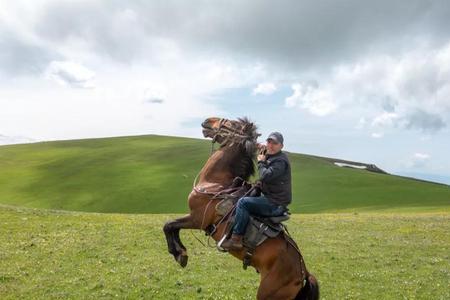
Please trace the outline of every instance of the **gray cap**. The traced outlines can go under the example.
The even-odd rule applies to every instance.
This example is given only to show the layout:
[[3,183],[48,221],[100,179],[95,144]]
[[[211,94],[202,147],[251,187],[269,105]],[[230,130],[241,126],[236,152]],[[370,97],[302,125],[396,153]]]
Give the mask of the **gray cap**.
[[281,133],[277,132],[274,132],[270,133],[267,139],[266,140],[266,141],[270,139],[274,140],[275,142],[283,144],[284,138],[283,140],[283,135]]

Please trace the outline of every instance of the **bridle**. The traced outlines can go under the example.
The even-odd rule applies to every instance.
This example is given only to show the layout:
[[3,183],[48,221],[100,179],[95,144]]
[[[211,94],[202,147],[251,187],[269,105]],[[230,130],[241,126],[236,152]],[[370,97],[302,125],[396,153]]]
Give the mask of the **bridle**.
[[[230,121],[224,117],[219,120],[219,124],[218,128],[211,128],[214,132],[212,139],[211,150],[210,156],[213,151],[213,146],[217,141],[217,137],[220,135],[225,137],[225,140],[220,143],[223,146],[227,146],[225,145],[231,146],[235,143],[239,141],[240,142],[247,139],[252,138],[256,141],[257,137],[261,134],[257,134],[255,137],[245,134],[245,131],[249,123],[245,124],[239,128],[232,128],[226,124]],[[230,145],[228,143],[231,141]]]
[[[217,141],[217,137],[221,134],[221,135],[226,137],[225,140],[220,143],[223,146],[231,146],[239,140],[239,142],[252,138],[255,143],[257,139],[261,134],[257,132],[254,136],[252,135],[245,134],[245,131],[249,125],[252,126],[252,123],[247,123],[243,125],[240,129],[236,128],[232,128],[227,125],[227,121],[231,120],[224,118],[220,118],[218,128],[209,128],[214,131],[212,138],[210,157],[214,151],[214,145]],[[193,188],[196,186],[197,179],[200,173],[200,171],[194,179]],[[232,141],[229,145],[228,142],[231,140]]]

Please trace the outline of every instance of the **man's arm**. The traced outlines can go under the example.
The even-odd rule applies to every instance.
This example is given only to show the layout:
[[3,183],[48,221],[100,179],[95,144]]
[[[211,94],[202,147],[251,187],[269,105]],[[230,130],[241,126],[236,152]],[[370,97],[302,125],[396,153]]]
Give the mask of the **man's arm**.
[[266,161],[258,161],[258,167],[260,179],[263,182],[270,182],[278,177],[284,173],[286,169],[286,164],[285,162],[281,160],[277,160],[269,166],[268,165]]

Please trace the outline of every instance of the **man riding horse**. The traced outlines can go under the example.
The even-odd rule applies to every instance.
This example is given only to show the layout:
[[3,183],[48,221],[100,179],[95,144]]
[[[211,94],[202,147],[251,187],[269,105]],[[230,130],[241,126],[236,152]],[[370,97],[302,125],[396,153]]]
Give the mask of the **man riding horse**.
[[[223,118],[211,117],[201,123],[203,135],[220,144],[220,148],[211,154],[194,181],[193,188],[188,196],[189,214],[165,223],[163,229],[167,242],[168,250],[181,267],[186,267],[188,260],[187,250],[180,238],[180,229],[201,229],[219,244],[227,242],[230,254],[255,268],[260,275],[260,282],[256,295],[257,300],[319,299],[319,285],[314,275],[309,272],[299,248],[291,236],[284,230],[275,235],[265,239],[253,249],[239,247],[241,237],[245,227],[253,229],[250,225],[255,221],[248,221],[250,214],[269,216],[282,214],[291,200],[291,187],[290,166],[286,154],[282,152],[283,138],[280,133],[271,133],[267,139],[267,154],[256,157],[258,146],[257,139],[260,135],[257,131],[257,126],[246,118],[231,120]],[[254,161],[257,157],[262,196],[255,198],[239,196],[239,204],[223,211],[219,209],[220,203],[230,198],[217,196],[234,187],[235,178],[241,178],[244,182],[243,188],[247,188],[248,181],[255,171]],[[229,225],[233,225],[234,238],[221,242],[228,234]],[[236,222],[232,224],[232,213],[236,209]],[[248,261],[249,249],[252,255]],[[260,227],[267,230],[269,225]]]
[[284,139],[281,133],[277,132],[273,132],[267,137],[266,154],[259,154],[257,158],[258,162],[259,180],[262,195],[254,197],[249,196],[240,198],[237,204],[234,227],[233,228],[231,239],[228,239],[221,244],[221,247],[226,250],[240,250],[243,248],[242,239],[249,221],[249,215],[253,215],[265,217],[279,216],[287,211],[287,207],[291,202],[292,195],[291,188],[291,172],[290,163],[287,155],[282,151]]

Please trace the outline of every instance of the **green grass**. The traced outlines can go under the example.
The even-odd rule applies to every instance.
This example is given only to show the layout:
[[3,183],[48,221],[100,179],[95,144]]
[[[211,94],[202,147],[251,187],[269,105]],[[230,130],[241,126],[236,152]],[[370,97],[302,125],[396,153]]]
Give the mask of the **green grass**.
[[[254,299],[260,276],[251,268],[244,272],[239,260],[213,249],[203,247],[188,231],[182,231],[182,236],[191,258],[186,269],[181,269],[167,252],[165,241],[161,228],[164,223],[177,215],[150,214],[146,215],[81,213],[22,208],[0,205],[0,299],[247,299]],[[347,213],[343,214],[324,214],[294,215],[288,223],[289,229],[301,248],[309,270],[317,276],[321,286],[322,299],[450,299],[450,271],[450,213]],[[196,231],[197,237],[204,239],[203,235]]]
[[[182,237],[191,255],[187,269],[181,269],[168,253],[162,227],[165,222],[187,212],[187,196],[191,190],[193,180],[210,155],[210,141],[196,139],[149,135],[124,137],[46,142],[0,147],[0,251],[0,299],[254,299],[260,278],[252,268],[244,272],[240,261],[214,249],[203,247],[190,233],[204,239],[204,235],[197,231],[182,231]],[[301,247],[308,267],[320,279],[322,299],[450,299],[450,235],[450,187],[390,175],[337,167],[325,159],[301,154],[289,153],[293,174],[293,202],[290,207],[294,214],[288,224],[290,231]]]
[[[149,135],[137,136],[60,141],[4,146],[0,146],[0,203],[20,206],[93,212],[146,213],[182,213],[187,211],[187,196],[191,190],[194,178],[209,157],[211,141],[186,138]],[[450,211],[450,187],[394,176],[347,168],[340,168],[325,160],[308,155],[289,153],[293,175],[293,202],[290,207],[293,212],[302,213],[372,211]]]

